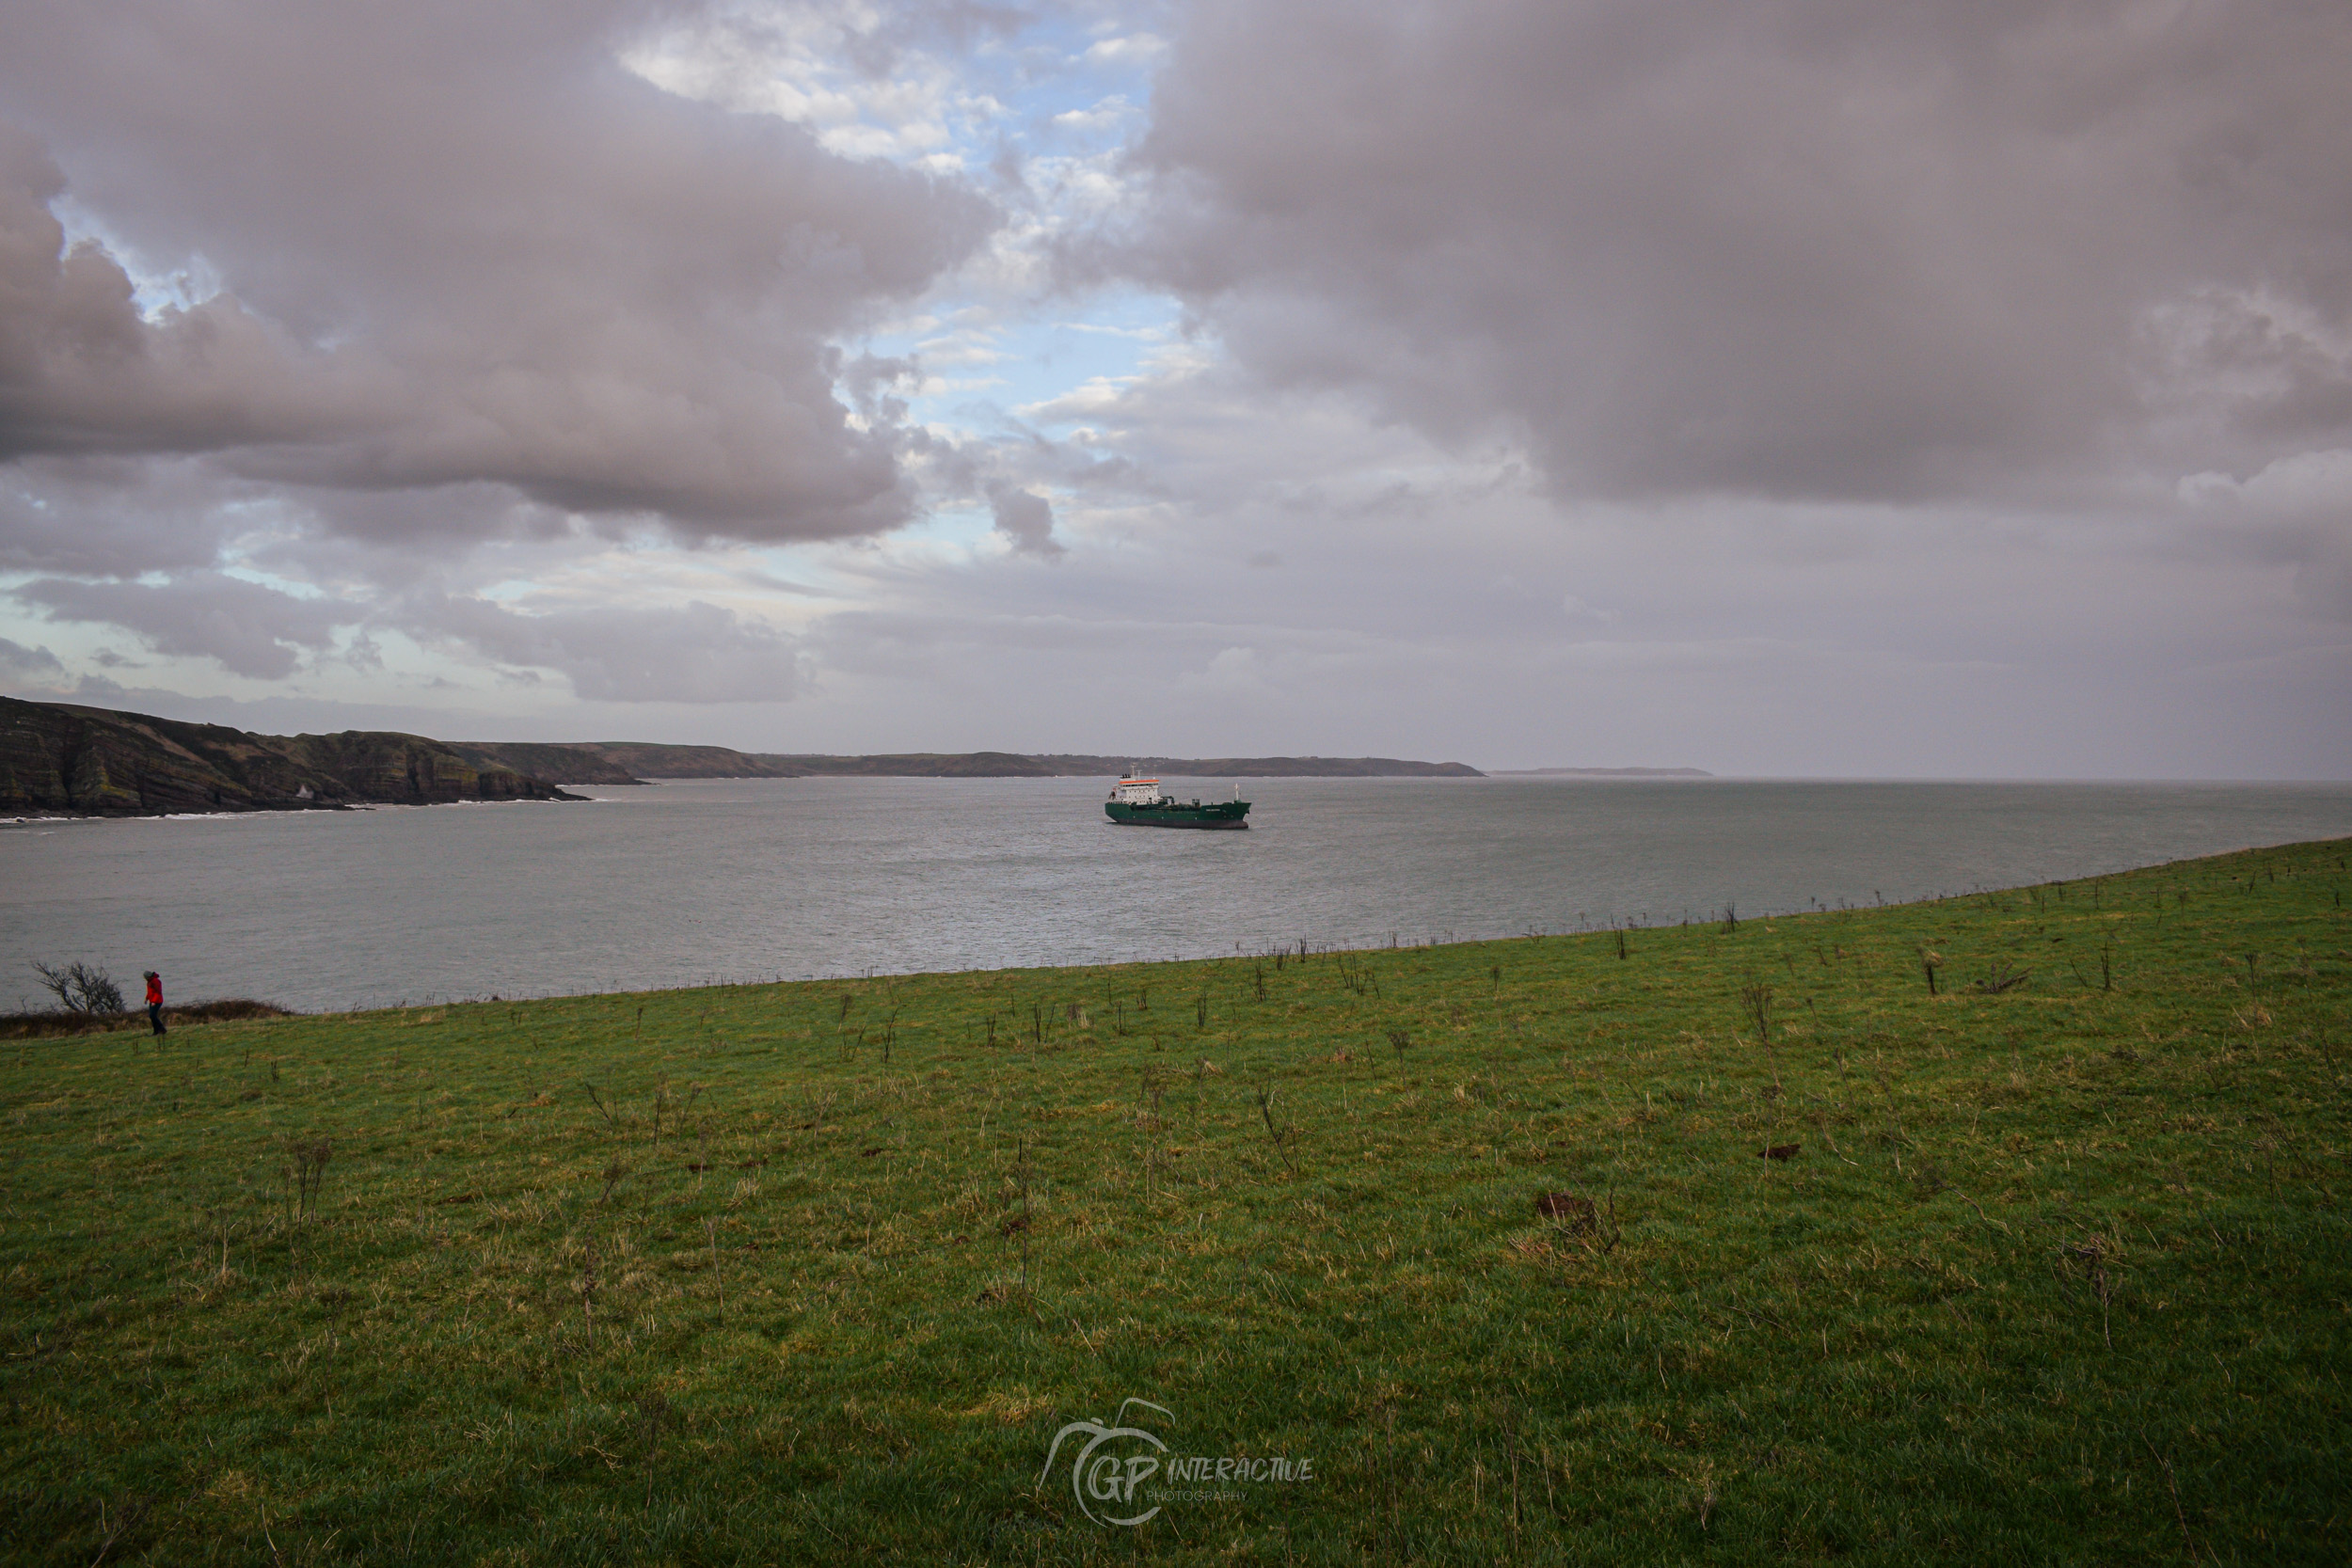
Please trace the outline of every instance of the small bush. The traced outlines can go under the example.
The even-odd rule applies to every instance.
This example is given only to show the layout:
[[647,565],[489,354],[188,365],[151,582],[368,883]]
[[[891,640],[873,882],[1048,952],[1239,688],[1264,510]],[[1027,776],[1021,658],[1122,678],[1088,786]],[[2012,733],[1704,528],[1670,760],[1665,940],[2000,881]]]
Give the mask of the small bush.
[[56,997],[61,1010],[85,1015],[124,1012],[125,1005],[119,989],[103,967],[95,967],[77,960],[62,966],[48,964],[36,960],[31,963],[43,988]]

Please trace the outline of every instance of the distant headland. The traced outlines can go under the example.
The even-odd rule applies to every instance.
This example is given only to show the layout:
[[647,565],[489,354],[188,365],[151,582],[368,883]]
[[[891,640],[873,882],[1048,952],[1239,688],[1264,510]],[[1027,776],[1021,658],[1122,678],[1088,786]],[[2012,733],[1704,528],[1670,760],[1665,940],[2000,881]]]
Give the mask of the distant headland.
[[326,736],[274,736],[140,714],[0,697],[0,815],[118,816],[348,808],[360,805],[580,800],[561,785],[637,785],[654,779],[867,777],[998,778],[1119,775],[1132,765],[1160,774],[1211,778],[1319,777],[1481,777],[1468,765],[1375,757],[1190,758],[997,752],[842,755],[748,753],[723,747],[627,742],[543,743],[446,741],[394,732],[348,731]]
[[1648,767],[1584,768],[1552,767],[1522,769],[1488,769],[1489,775],[1501,777],[1554,776],[1616,778],[1711,778],[1716,775],[1695,768],[1654,768]]
[[656,778],[789,778],[840,776],[970,778],[1120,776],[1132,767],[1147,773],[1202,778],[1319,777],[1482,777],[1481,771],[1460,763],[1436,763],[1383,757],[1329,758],[1315,756],[1192,758],[1129,754],[1016,753],[998,752],[847,755],[743,752],[719,747],[616,742],[542,743],[453,742],[453,750],[566,784],[630,784]]

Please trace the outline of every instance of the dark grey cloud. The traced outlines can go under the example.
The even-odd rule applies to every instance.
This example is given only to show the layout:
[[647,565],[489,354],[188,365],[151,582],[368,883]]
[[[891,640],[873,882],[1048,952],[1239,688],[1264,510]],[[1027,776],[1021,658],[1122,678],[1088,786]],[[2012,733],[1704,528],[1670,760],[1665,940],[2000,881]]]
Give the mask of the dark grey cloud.
[[286,336],[244,311],[232,297],[219,296],[148,322],[137,307],[129,275],[102,246],[87,240],[70,245],[50,204],[65,191],[65,179],[41,147],[23,129],[0,119],[0,461],[35,452],[192,451],[273,439],[315,438],[332,426],[330,379]]
[[2150,7],[2128,0],[1200,0],[1180,29],[1136,158],[1151,193],[1109,263],[1175,290],[1267,382],[1359,388],[1388,413],[1455,440],[1502,434],[1527,441],[1562,492],[1635,496],[1711,491],[1785,499],[2116,495],[2144,476],[2252,469],[2295,451],[2352,444],[2352,11],[2334,0]]
[[0,678],[14,683],[50,683],[61,681],[67,676],[62,661],[46,646],[30,647],[0,637]]
[[[0,157],[0,452],[213,451],[248,477],[363,491],[499,484],[554,508],[665,517],[685,532],[771,539],[842,536],[892,526],[911,510],[892,426],[854,418],[834,388],[843,367],[830,341],[924,287],[986,236],[993,211],[961,184],[827,152],[804,128],[677,99],[624,71],[612,52],[676,8],[615,0],[549,7],[441,0],[393,8],[155,0],[102,8],[33,0],[12,8],[0,69],[0,115],[15,121]],[[50,205],[63,193],[99,218],[120,255],[149,268],[200,264],[226,285],[205,304],[141,313],[117,255],[91,243],[67,248]]]
[[442,639],[510,666],[554,669],[567,679],[580,698],[597,702],[771,703],[789,701],[797,689],[794,641],[769,626],[706,602],[658,608],[599,607],[526,614],[478,597],[451,597],[405,605],[397,619],[413,636]]
[[211,658],[231,673],[258,679],[282,678],[297,670],[303,650],[318,655],[333,649],[337,628],[363,620],[366,610],[324,599],[303,598],[214,571],[183,574],[167,585],[40,578],[8,591],[17,600],[43,610],[51,621],[113,625],[131,632],[160,655]]
[[1051,559],[1063,555],[1066,547],[1053,536],[1054,515],[1048,499],[1002,482],[993,482],[986,487],[995,531],[1010,541],[1015,552]]
[[122,577],[211,565],[227,537],[252,526],[255,489],[215,471],[199,458],[29,457],[0,466],[0,570]]

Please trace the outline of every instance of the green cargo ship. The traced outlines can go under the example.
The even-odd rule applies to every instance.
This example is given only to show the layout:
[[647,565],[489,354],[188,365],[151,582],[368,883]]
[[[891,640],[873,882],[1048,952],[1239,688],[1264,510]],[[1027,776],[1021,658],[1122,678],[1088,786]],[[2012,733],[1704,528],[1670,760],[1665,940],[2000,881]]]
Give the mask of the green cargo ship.
[[1198,800],[1183,803],[1162,796],[1157,779],[1129,777],[1121,778],[1106,802],[1105,813],[1114,824],[1181,828],[1247,830],[1250,802],[1240,799],[1237,784],[1233,800],[1204,803]]

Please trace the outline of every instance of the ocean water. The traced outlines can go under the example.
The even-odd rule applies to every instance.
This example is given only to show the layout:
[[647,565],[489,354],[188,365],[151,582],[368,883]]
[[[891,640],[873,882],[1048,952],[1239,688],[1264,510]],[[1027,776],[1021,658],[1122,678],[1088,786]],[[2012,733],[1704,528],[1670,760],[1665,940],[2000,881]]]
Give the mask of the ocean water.
[[[124,983],[154,967],[174,999],[252,995],[310,1011],[460,997],[525,996],[741,980],[1203,957],[1299,942],[1357,945],[1516,934],[1851,904],[2087,876],[2251,846],[2352,834],[2352,785],[1287,779],[1249,782],[1252,832],[1201,832],[1112,827],[1100,811],[1107,780],[687,781],[643,788],[591,789],[592,802],[24,824],[0,829],[0,1007],[40,999],[32,959],[99,961]],[[1223,795],[1231,784],[1170,783],[1171,794]]]

